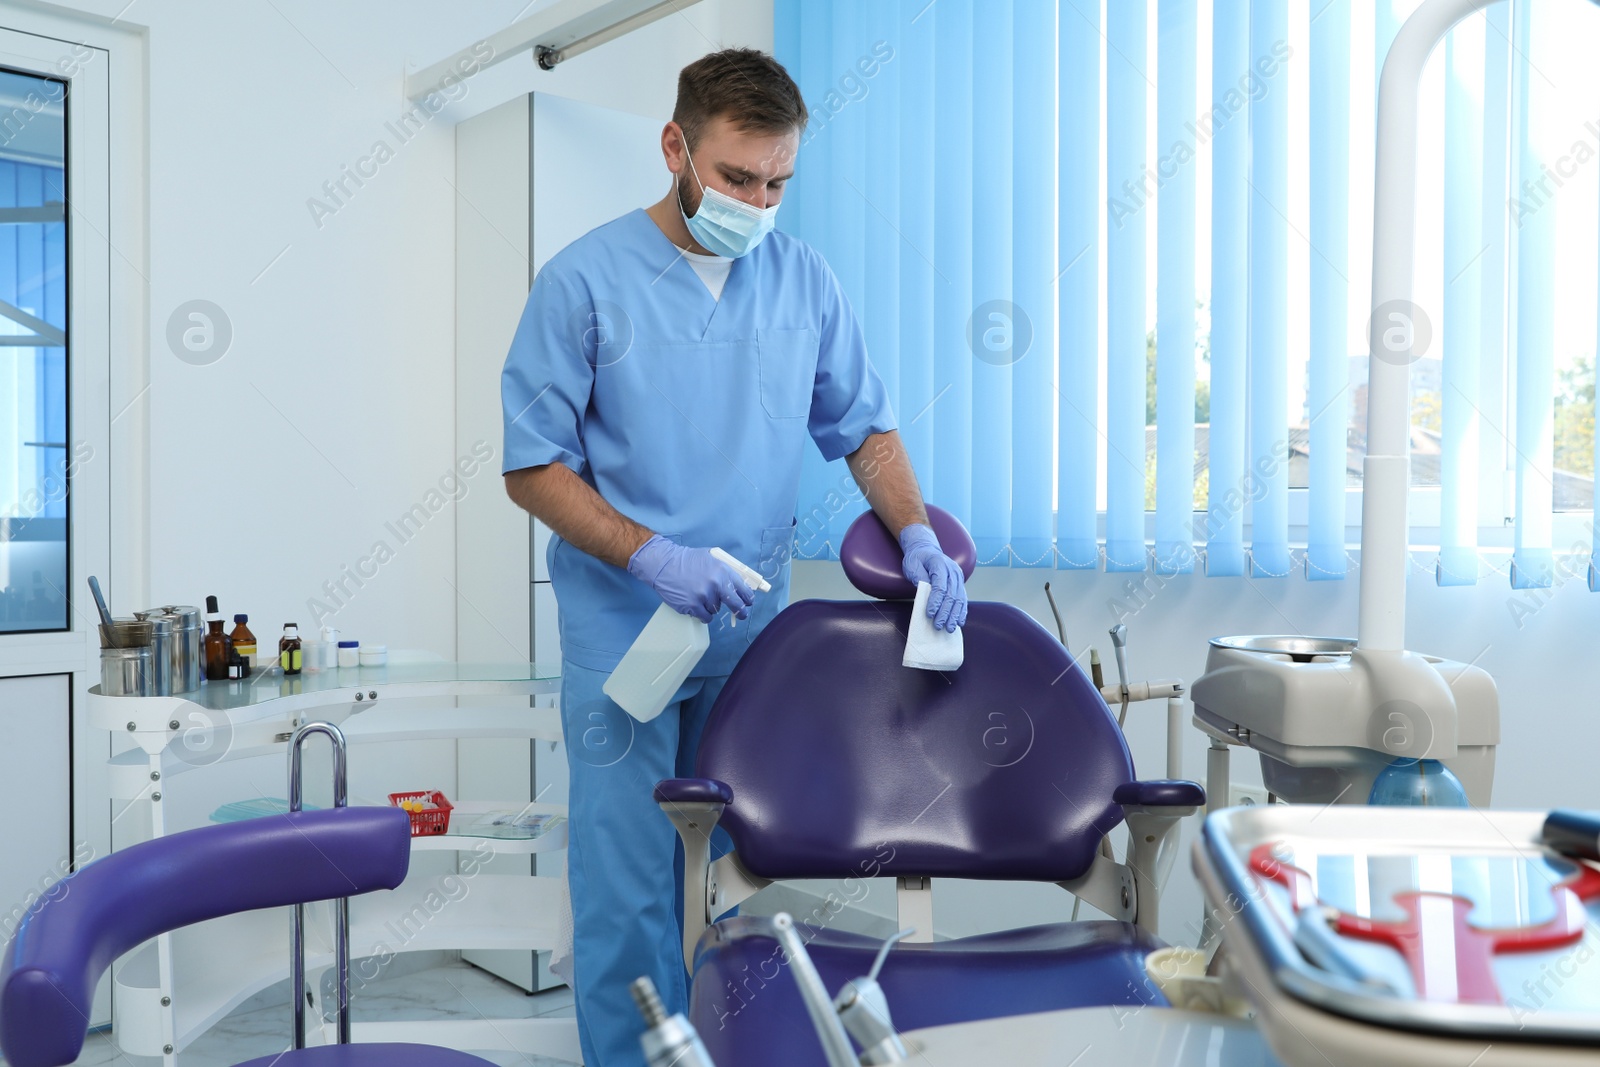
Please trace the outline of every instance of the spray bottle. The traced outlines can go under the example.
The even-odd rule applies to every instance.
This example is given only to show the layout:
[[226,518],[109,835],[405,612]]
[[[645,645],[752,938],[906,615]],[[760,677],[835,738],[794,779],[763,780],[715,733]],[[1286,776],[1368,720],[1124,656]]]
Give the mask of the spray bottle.
[[[710,646],[709,626],[692,616],[681,614],[663,602],[602,687],[604,693],[638,721],[650,721],[659,715]],[[772,586],[762,576],[720,548],[711,548],[712,555],[735,570],[750,587],[759,592],[769,592]]]

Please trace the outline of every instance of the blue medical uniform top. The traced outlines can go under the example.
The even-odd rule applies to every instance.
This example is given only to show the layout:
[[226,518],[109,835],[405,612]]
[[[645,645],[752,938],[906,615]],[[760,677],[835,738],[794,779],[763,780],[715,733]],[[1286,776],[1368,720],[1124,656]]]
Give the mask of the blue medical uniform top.
[[[807,433],[829,461],[856,451],[870,435],[896,428],[884,385],[869,363],[859,322],[823,257],[794,236],[774,231],[752,252],[734,262],[719,302],[645,211],[638,209],[579,238],[546,263],[535,279],[503,370],[504,471],[563,462],[623,515],[686,546],[721,547],[761,572],[774,589],[758,596],[749,624],[728,627],[726,610],[712,624],[712,644],[694,674],[727,674],[755,634],[786,604],[803,449]],[[547,559],[559,603],[563,657],[583,667],[612,670],[662,601],[646,584],[552,536]]]

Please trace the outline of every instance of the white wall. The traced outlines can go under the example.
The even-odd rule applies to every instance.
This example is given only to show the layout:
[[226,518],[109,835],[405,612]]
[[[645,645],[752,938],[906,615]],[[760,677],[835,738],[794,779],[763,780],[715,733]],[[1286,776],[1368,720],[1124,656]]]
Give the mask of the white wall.
[[[1417,553],[1408,590],[1407,648],[1476,664],[1490,673],[1500,690],[1502,732],[1493,797],[1494,808],[1600,807],[1600,782],[1593,765],[1600,746],[1600,656],[1596,653],[1600,594],[1590,593],[1581,575],[1552,590],[1512,591],[1504,576],[1492,576],[1475,587],[1439,588],[1433,579],[1430,555]],[[1190,683],[1203,671],[1209,637],[1231,634],[1270,633],[1346,636],[1356,633],[1357,571],[1341,582],[1309,582],[1299,576],[1270,580],[1140,576],[985,568],[969,584],[973,598],[1013,602],[1054,632],[1042,585],[1049,579],[1075,651],[1093,643],[1102,650],[1108,681],[1116,677],[1106,630],[1126,611],[1132,678],[1178,678]],[[1062,893],[1052,887],[996,887],[966,883],[935,888],[940,933],[958,933],[1063,919]],[[1170,941],[1194,944],[1202,902],[1188,864],[1194,826],[1190,822],[1163,915],[1163,933]],[[1164,776],[1164,703],[1152,702],[1129,710],[1130,744],[1141,776]],[[796,563],[792,597],[855,597],[836,564]],[[1185,738],[1185,776],[1204,782],[1206,742],[1190,727]],[[1234,780],[1260,783],[1259,765],[1251,751],[1235,748],[1232,763]],[[1145,582],[1138,598],[1129,594],[1130,577]],[[1490,561],[1504,567],[1504,555]]]
[[[453,122],[535,87],[646,114],[669,114],[678,68],[722,44],[771,48],[771,5],[757,0],[708,0],[545,74],[524,54],[466,83],[465,94],[404,143],[387,126],[406,112],[402,76],[508,25],[544,3],[508,0],[443,5],[412,0],[333,5],[309,0],[250,0],[222,5],[179,0],[82,0],[55,6],[148,27],[149,61],[151,450],[149,600],[194,603],[215,592],[225,613],[245,611],[262,642],[274,642],[284,621],[312,622],[311,597],[338,606],[323,590],[385,542],[393,554],[360,589],[346,577],[336,622],[348,636],[448,655],[454,652],[454,520],[447,506],[403,541],[385,526],[428,498],[457,460],[452,415],[455,220],[454,163]],[[225,356],[204,367],[178,360],[166,341],[168,319],[180,305],[199,298],[222,307],[234,334]],[[339,204],[322,187],[373,151],[376,140],[387,141],[394,155]],[[467,482],[467,492],[501,493],[498,422],[480,430],[497,455]],[[313,196],[337,209],[317,220],[307,204]],[[118,612],[145,605],[115,601]]]

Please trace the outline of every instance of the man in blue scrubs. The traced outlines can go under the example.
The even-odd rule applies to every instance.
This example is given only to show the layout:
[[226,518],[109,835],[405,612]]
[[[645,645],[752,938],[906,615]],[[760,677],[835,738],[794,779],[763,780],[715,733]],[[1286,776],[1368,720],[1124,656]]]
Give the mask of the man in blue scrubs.
[[[687,992],[680,931],[681,863],[675,833],[651,797],[658,779],[692,774],[698,739],[712,705],[744,649],[786,602],[803,447],[808,435],[828,460],[845,458],[875,512],[902,541],[907,578],[931,582],[930,616],[952,631],[965,620],[966,595],[960,570],[937,546],[883,386],[868,360],[859,321],[820,254],[772,226],[808,115],[797,86],[770,56],[746,49],[707,55],[682,71],[675,111],[660,140],[673,187],[661,201],[593,230],[550,259],[535,280],[503,371],[505,478],[510,497],[553,529],[548,559],[559,607],[563,666],[562,707],[571,776],[568,863],[575,933],[573,982],[584,1061],[591,1067],[641,1065],[640,1022],[627,987],[641,974],[653,977],[669,1012],[686,1010]],[[603,694],[601,685],[662,602],[711,624],[711,647],[660,717],[637,723]],[[764,575],[773,589],[759,595],[708,550],[720,547]]]

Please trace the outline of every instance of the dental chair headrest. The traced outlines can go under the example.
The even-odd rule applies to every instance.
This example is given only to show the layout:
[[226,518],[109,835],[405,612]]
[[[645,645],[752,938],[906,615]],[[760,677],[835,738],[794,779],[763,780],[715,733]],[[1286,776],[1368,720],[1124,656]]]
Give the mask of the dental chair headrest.
[[[885,600],[909,600],[915,598],[916,588],[904,578],[902,571],[902,552],[898,542],[873,511],[867,510],[852,523],[841,544],[840,555],[845,574],[855,588],[867,596]],[[970,579],[976,566],[976,549],[974,541],[959,520],[945,510],[932,505],[926,506],[930,522],[944,552],[960,566],[965,578]]]

